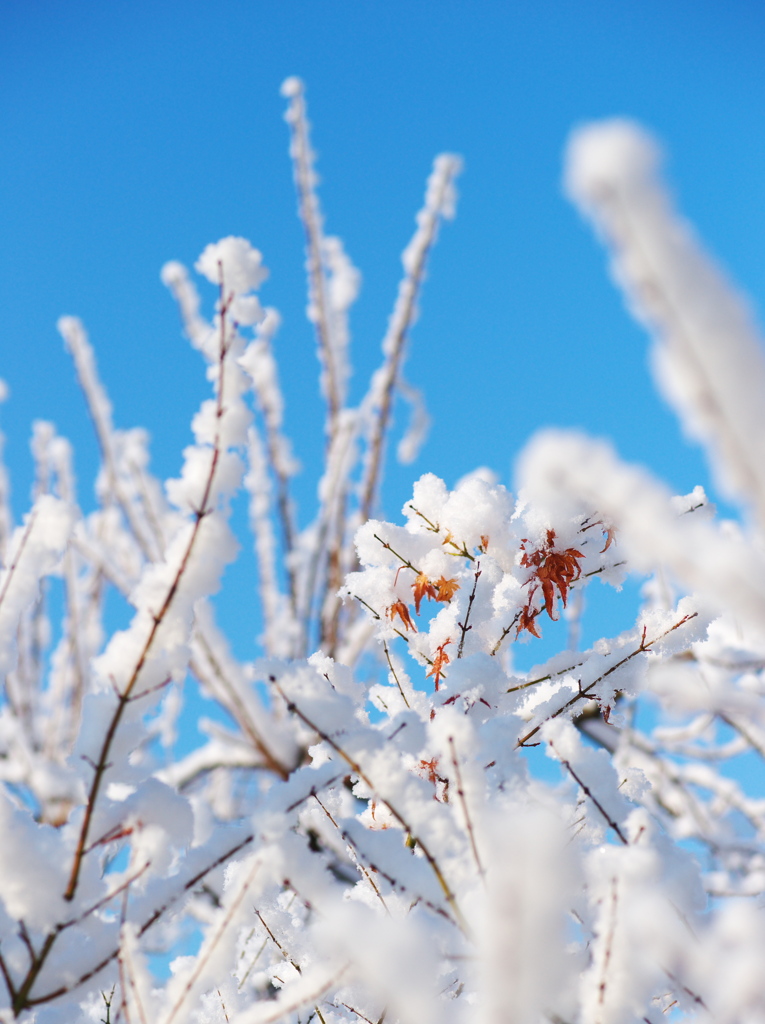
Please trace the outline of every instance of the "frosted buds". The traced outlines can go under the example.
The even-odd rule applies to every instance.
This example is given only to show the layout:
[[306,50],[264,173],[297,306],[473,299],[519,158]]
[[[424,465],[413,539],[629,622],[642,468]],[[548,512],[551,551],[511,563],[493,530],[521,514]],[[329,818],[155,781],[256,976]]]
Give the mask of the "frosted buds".
[[263,266],[261,253],[244,238],[230,236],[206,247],[195,264],[195,269],[212,283],[223,286],[227,296],[233,293],[234,297],[230,307],[231,316],[240,324],[249,325],[259,323],[264,315],[258,299],[249,293],[256,291],[268,275],[268,270]]

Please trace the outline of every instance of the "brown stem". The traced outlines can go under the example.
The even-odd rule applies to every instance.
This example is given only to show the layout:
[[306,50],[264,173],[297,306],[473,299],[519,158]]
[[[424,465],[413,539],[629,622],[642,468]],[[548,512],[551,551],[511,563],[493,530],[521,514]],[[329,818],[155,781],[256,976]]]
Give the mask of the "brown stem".
[[455,778],[457,785],[457,794],[459,798],[465,819],[472,853],[481,878],[485,878],[485,871],[478,852],[474,831],[469,813],[463,788],[461,774],[457,757],[454,739],[450,736],[448,740],[450,748],[452,764],[455,772]]
[[372,535],[383,547],[385,549],[391,552],[394,556],[400,560],[403,566],[408,568],[415,572],[417,575],[421,575],[421,571],[407,559],[396,551],[389,543],[385,541],[376,534]]
[[[178,895],[153,912],[137,931],[137,938],[141,937],[162,917],[172,904],[196,886],[199,881],[231,858],[253,841],[254,835],[249,835],[221,855],[214,861],[198,872],[184,884]],[[74,990],[94,977],[119,955],[119,947],[117,947],[75,981],[46,994],[32,999],[26,999],[21,1009],[44,1004],[52,1001]]]
[[226,317],[227,303],[222,301],[224,293],[221,274],[220,334],[218,388],[216,415],[216,427],[211,464],[201,503],[196,512],[191,535],[177,571],[160,610],[154,615],[151,629],[138,660],[124,690],[120,693],[117,707],[107,730],[95,768],[93,779],[64,898],[70,902],[75,896],[93,815],[103,777],[109,765],[108,759],[113,742],[124,712],[146,662],[155,639],[175,597],[197,541],[203,520],[210,511],[208,507],[221,449],[221,422],[224,411],[223,398],[224,364],[227,351],[226,340]]
[[474,582],[463,623],[458,623],[461,630],[461,636],[458,648],[457,659],[462,658],[466,634],[473,627],[468,624],[470,615],[475,597],[478,579],[481,576],[480,563],[478,561],[474,575]]
[[355,847],[350,843],[334,817],[314,792],[312,795],[332,824],[346,843],[349,850],[352,854],[355,865],[358,870],[370,885],[385,910],[386,914],[390,915],[390,911],[380,890],[369,871],[365,867],[361,861],[356,855]]
[[554,745],[551,741],[550,746],[559,758],[560,763],[564,766],[569,773],[585,794],[590,799],[609,826],[613,830],[624,845],[629,845],[628,841],[617,822],[611,817],[589,787],[578,775],[568,760],[559,757]]
[[[636,649],[616,663],[586,687],[582,688],[569,700],[549,716],[548,720],[559,716],[574,704],[583,699],[592,699],[594,687],[637,655],[644,653],[662,639],[687,622],[697,617],[698,613],[694,612],[687,615],[661,634],[646,643],[645,636],[645,628],[640,644]],[[516,747],[525,746],[531,738],[539,732],[542,722],[528,732],[516,742]]]
[[390,671],[394,678],[397,686],[407,708],[411,710],[411,706],[403,690],[397,674],[393,666],[388,646],[386,641],[383,641],[383,647]]
[[351,769],[377,797],[406,832],[419,847],[434,874],[461,929],[465,934],[469,933],[468,925],[457,903],[456,898],[448,884],[435,858],[421,838],[415,834],[412,828],[400,812],[383,796],[379,793],[359,763],[313,722],[288,698],[274,676],[269,676],[270,680],[287,704],[288,711],[295,714],[342,758]]
[[506,637],[513,629],[516,625],[520,617],[520,611],[518,611],[508,626],[504,630],[492,648],[491,653],[492,657],[496,655],[502,643]]

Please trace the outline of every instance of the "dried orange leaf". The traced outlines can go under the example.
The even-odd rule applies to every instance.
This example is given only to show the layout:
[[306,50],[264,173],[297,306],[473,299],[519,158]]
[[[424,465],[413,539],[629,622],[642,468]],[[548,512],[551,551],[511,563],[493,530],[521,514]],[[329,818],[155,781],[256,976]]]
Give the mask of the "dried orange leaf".
[[399,600],[387,609],[387,616],[393,621],[397,615],[401,620],[405,629],[410,629],[417,633],[417,628],[412,619],[410,613],[408,606],[404,602]]
[[451,639],[447,639],[444,643],[436,648],[436,653],[431,670],[426,674],[426,678],[434,676],[435,690],[438,691],[441,677],[443,677],[443,667],[451,661],[444,648],[451,643]]
[[421,602],[425,596],[429,599],[440,599],[437,595],[436,586],[429,579],[426,575],[421,573],[416,578],[412,585],[414,593],[415,607],[417,615],[419,614]]
[[436,600],[439,602],[449,602],[457,590],[460,589],[460,585],[455,578],[447,579],[442,575],[435,585],[438,590],[438,594]]
[[538,630],[535,620],[538,613],[536,609],[532,609],[528,606],[521,610],[516,636],[525,630],[537,638],[541,639],[541,635]]

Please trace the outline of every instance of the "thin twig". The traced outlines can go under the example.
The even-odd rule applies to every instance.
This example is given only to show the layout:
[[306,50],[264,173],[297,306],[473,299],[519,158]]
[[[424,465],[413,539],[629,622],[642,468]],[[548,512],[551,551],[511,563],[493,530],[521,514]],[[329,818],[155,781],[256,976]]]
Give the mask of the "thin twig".
[[[254,836],[250,834],[230,848],[186,881],[174,896],[150,915],[137,930],[137,937],[140,938],[168,911],[170,907],[190,891],[208,874],[229,860],[253,841]],[[62,986],[42,996],[27,998],[20,1009],[48,1003],[74,990],[98,974],[119,955],[119,947],[113,949],[96,964],[71,983]]]
[[538,684],[569,673],[575,669],[582,666],[586,662],[579,662],[574,665],[549,674],[545,676],[536,678],[515,686],[509,688],[504,692],[509,693],[516,692]]
[[385,549],[391,552],[395,557],[399,559],[403,566],[408,568],[415,572],[416,575],[421,575],[421,571],[407,559],[394,549],[389,543],[385,541],[375,533],[373,536],[383,547]]
[[490,653],[494,657],[497,653],[502,643],[506,637],[515,627],[520,617],[521,613],[519,609],[510,623],[502,632],[499,638],[494,645]]
[[[427,206],[421,212],[426,218],[426,232],[417,249],[414,261],[407,269],[399,287],[398,296],[383,345],[384,359],[382,366],[374,376],[382,380],[378,390],[373,380],[369,393],[377,399],[375,413],[368,435],[368,454],[361,489],[360,513],[362,523],[367,521],[371,515],[381,474],[385,438],[387,436],[395,392],[408,333],[413,321],[428,254],[435,240],[439,222],[443,214],[443,205],[458,171],[458,162],[452,161],[439,184],[439,191],[431,208]],[[421,229],[419,222],[416,237]]]
[[475,598],[478,579],[481,575],[480,562],[477,562],[474,577],[474,581],[464,619],[464,622],[458,624],[461,630],[461,636],[458,648],[457,659],[462,658],[466,634],[473,627],[468,624],[473,604]]
[[380,865],[367,856],[355,840],[347,831],[343,830],[341,836],[361,861],[366,861],[371,872],[378,874],[396,891],[405,896],[408,892],[413,900],[412,907],[417,903],[421,903],[435,914],[444,919],[455,928],[460,930],[460,924],[441,906],[416,893],[411,893],[407,886],[395,878]]
[[141,877],[150,866],[151,861],[146,861],[143,866],[131,875],[122,883],[117,888],[110,892],[83,911],[79,915],[64,922],[58,926],[58,930],[61,932],[81,922],[93,914],[113,900],[117,896],[123,894],[137,879]]
[[550,747],[556,754],[559,761],[566,769],[585,794],[590,799],[609,826],[615,833],[624,845],[629,845],[629,841],[622,831],[619,825],[608,813],[602,804],[594,794],[587,784],[580,778],[568,760],[560,757],[552,741],[550,741]]
[[313,795],[319,805],[332,824],[344,840],[353,856],[354,863],[358,870],[368,882],[380,901],[388,916],[390,916],[390,911],[380,890],[372,877],[363,864],[356,856],[354,847],[348,841],[338,823],[329,811],[314,792]]
[[284,959],[294,967],[298,974],[302,974],[302,969],[298,963],[291,957],[278,940],[264,919],[260,911],[255,908],[255,913],[271,940],[277,948]]
[[435,876],[454,915],[464,933],[469,934],[467,922],[460,909],[455,896],[447,882],[443,873],[435,858],[421,838],[417,835],[402,814],[383,796],[379,792],[359,763],[353,758],[333,739],[301,711],[294,702],[288,698],[274,676],[269,676],[270,680],[287,704],[288,711],[294,713],[341,757],[351,769],[379,799],[405,831],[418,845]]
[[0,588],[0,608],[7,595],[11,583],[23,555],[24,550],[30,537],[37,515],[37,510],[34,506],[29,514],[28,519],[17,550],[15,553],[13,561],[7,569],[2,588]]
[[[608,971],[611,957],[616,924],[616,914],[618,894],[616,877],[611,879],[611,901],[609,927],[609,931],[607,937],[600,983],[598,991],[598,1001],[599,1013],[602,1017],[607,983]],[[596,1023],[600,1024],[600,1020]]]
[[454,768],[457,787],[457,794],[460,800],[465,820],[472,853],[480,875],[485,882],[485,871],[478,852],[474,831],[467,805],[465,794],[463,789],[462,780],[453,737],[449,736],[448,740],[450,748],[452,764]]
[[411,706],[404,692],[392,662],[388,646],[386,641],[383,641],[383,647],[390,671],[395,681],[404,702],[407,708],[411,710]]
[[[685,616],[671,627],[649,641],[645,641],[645,633],[637,648],[612,666],[586,687],[581,687],[575,695],[549,716],[547,720],[557,717],[578,701],[584,699],[592,699],[595,686],[636,656],[646,652],[653,646],[669,634],[689,621],[697,617],[698,613],[694,612]],[[517,741],[516,747],[521,747],[527,745],[529,739],[538,733],[543,723],[540,723],[528,732]]]

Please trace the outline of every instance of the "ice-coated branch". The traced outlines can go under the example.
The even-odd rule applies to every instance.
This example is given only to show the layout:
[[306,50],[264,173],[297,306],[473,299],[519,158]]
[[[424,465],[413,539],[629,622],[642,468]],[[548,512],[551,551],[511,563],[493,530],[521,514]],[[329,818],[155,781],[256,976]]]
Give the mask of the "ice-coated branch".
[[[106,730],[94,768],[89,794],[65,893],[65,899],[72,900],[76,892],[83,860],[86,851],[92,819],[105,773],[109,769],[112,745],[124,714],[137,689],[144,667],[152,654],[152,649],[184,579],[205,523],[215,509],[214,490],[218,466],[223,450],[224,406],[224,387],[226,360],[230,346],[226,316],[226,305],[222,302],[219,330],[218,383],[216,401],[215,430],[209,455],[209,469],[203,481],[202,493],[196,500],[192,522],[189,530],[184,530],[168,554],[169,583],[161,596],[159,607],[150,612],[150,625],[146,632],[146,613],[141,610],[134,621],[137,634],[145,633],[145,639],[139,642],[138,655],[131,669],[124,671],[125,681],[122,687],[117,686],[117,706]],[[229,415],[236,402],[234,396],[225,395],[226,401],[230,403]]]
[[294,511],[290,494],[290,480],[299,467],[291,454],[290,444],[283,432],[284,403],[271,343],[280,323],[278,312],[267,308],[263,321],[256,327],[256,339],[247,347],[239,363],[251,379],[265,430],[265,447],[253,429],[249,446],[251,470],[244,483],[251,495],[250,514],[256,541],[256,550],[261,568],[260,578],[267,607],[279,602],[274,531],[266,523],[271,508],[270,483],[265,473],[265,460],[261,451],[264,446],[268,464],[276,486],[276,506],[281,527],[283,550],[282,560],[286,574],[290,604],[293,616],[297,613],[297,582],[295,576],[295,534]]
[[[645,626],[639,644],[626,654],[614,661],[600,674],[593,680],[583,685],[579,678],[577,691],[549,714],[549,718],[554,719],[568,711],[580,701],[586,701],[594,698],[599,684],[621,670],[633,660],[645,654],[676,630],[680,629],[697,617],[697,613],[693,612],[683,616],[656,636],[647,639]],[[542,727],[542,722],[524,733],[517,741],[519,747],[527,745],[539,732]],[[618,676],[617,685],[613,687],[615,694],[618,690]]]
[[81,388],[85,397],[94,427],[109,488],[122,511],[132,531],[146,558],[152,561],[157,555],[156,547],[147,524],[141,519],[119,463],[115,433],[112,421],[112,407],[98,375],[94,354],[81,321],[74,317],[61,317],[58,322],[58,328],[73,359]]
[[302,653],[306,654],[313,640],[310,634],[314,612],[319,612],[319,642],[330,641],[338,591],[342,582],[341,560],[352,540],[345,534],[348,499],[349,475],[355,460],[358,417],[356,411],[345,409],[342,413],[327,453],[323,475],[318,486],[319,507],[315,521],[304,532],[298,545],[299,553],[298,571],[296,577],[298,604],[298,621],[303,623]]
[[294,742],[287,732],[279,729],[271,716],[265,711],[243,675],[241,668],[230,655],[226,642],[213,622],[211,608],[206,602],[198,601],[196,611],[196,619],[191,645],[191,666],[196,676],[236,722],[256,753],[259,763],[282,779],[286,779],[297,757]]
[[337,418],[344,404],[346,384],[349,373],[347,362],[347,329],[345,323],[345,312],[354,299],[358,285],[358,275],[343,252],[339,240],[324,236],[323,219],[316,189],[317,177],[314,169],[315,155],[311,147],[306,109],[304,85],[298,77],[290,77],[282,84],[282,95],[290,101],[285,117],[290,129],[290,149],[298,198],[299,215],[306,235],[306,267],[308,278],[308,315],[316,330],[319,356],[322,367],[322,389],[327,402],[327,444],[332,442]]
[[16,528],[10,540],[7,563],[0,575],[0,672],[5,674],[12,668],[15,658],[14,634],[21,616],[38,592],[40,580],[53,571],[68,542],[73,523],[72,511],[64,501],[44,493],[37,500],[22,526]]
[[[63,556],[62,566],[66,598],[66,613],[65,631],[51,659],[49,689],[46,695],[50,713],[44,742],[47,755],[52,760],[62,760],[71,750],[79,728],[82,704],[88,688],[89,661],[96,654],[100,635],[98,620],[101,611],[90,588],[90,581],[82,569],[81,558],[70,538]],[[57,436],[52,424],[38,422],[34,426],[33,446],[39,446],[50,476],[47,488],[53,493],[54,486],[62,500],[74,511],[77,505],[72,464],[72,448],[67,440]]]
[[361,521],[365,522],[372,514],[382,467],[383,449],[392,411],[393,399],[403,362],[407,337],[417,315],[417,301],[424,278],[427,257],[436,239],[440,220],[454,217],[456,200],[455,181],[461,170],[461,158],[450,154],[441,154],[435,160],[426,188],[425,201],[416,218],[417,228],[402,256],[404,275],[399,285],[398,294],[382,345],[383,362],[373,377],[363,405],[368,446],[360,492]]
[[245,479],[245,485],[250,494],[249,515],[258,567],[258,578],[264,622],[263,643],[268,654],[287,656],[293,649],[296,626],[290,628],[289,619],[294,616],[296,600],[294,573],[289,555],[292,544],[291,529],[288,534],[289,546],[285,543],[285,562],[288,570],[289,600],[285,600],[285,596],[281,590],[277,567],[277,541],[273,527],[273,511],[272,490],[264,446],[256,427],[250,426],[248,434],[248,455],[249,469]]
[[200,299],[196,287],[189,277],[187,269],[177,261],[170,261],[163,266],[161,273],[161,281],[172,293],[178,305],[185,333],[196,349],[203,350],[215,328],[200,316]]

